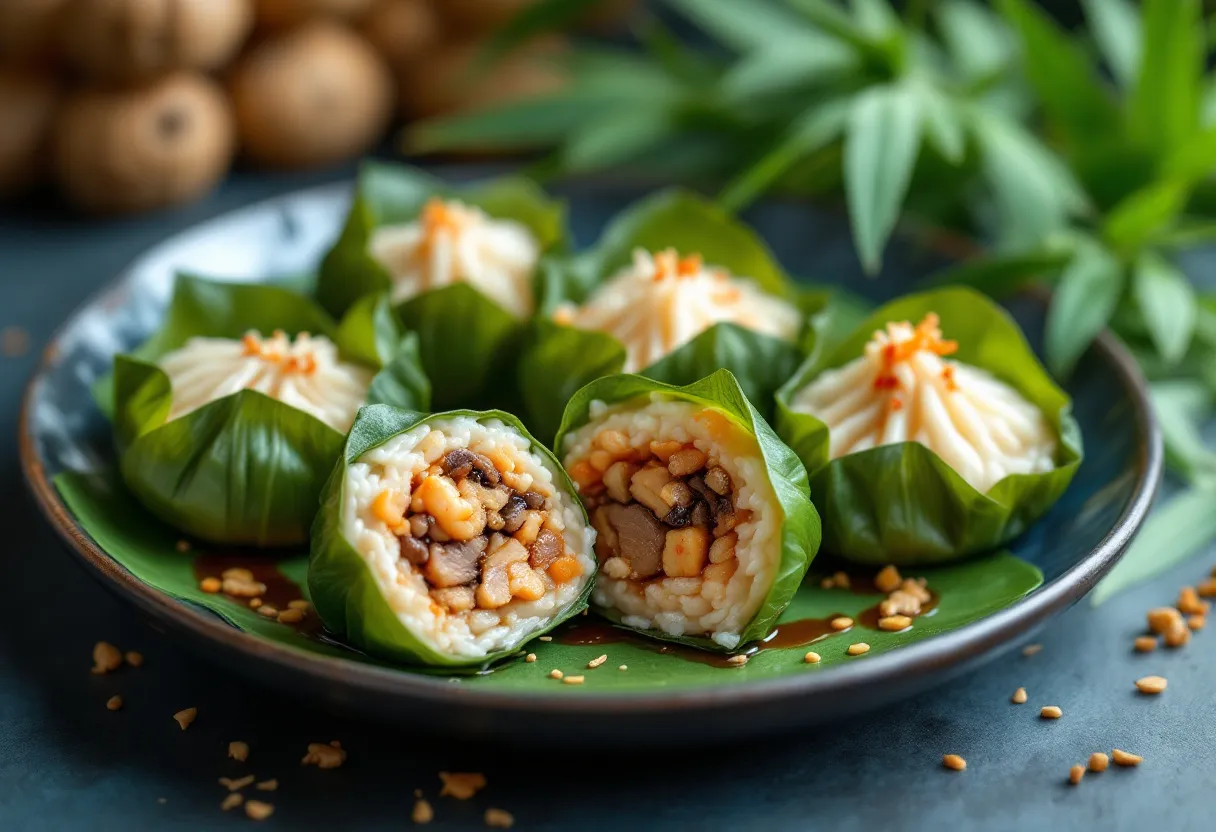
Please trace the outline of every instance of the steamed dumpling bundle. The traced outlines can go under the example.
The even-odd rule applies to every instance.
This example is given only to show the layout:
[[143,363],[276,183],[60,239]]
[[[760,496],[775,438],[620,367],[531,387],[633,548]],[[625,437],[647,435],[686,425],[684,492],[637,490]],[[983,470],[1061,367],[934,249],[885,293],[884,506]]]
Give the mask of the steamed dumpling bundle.
[[589,512],[596,532],[595,549],[601,568],[592,597],[597,610],[614,621],[657,638],[682,641],[713,650],[731,650],[765,636],[792,599],[820,542],[820,520],[808,497],[805,470],[751,406],[728,370],[685,387],[673,387],[638,376],[618,375],[597,380],[576,395],[568,407],[556,447]]
[[429,385],[418,363],[416,339],[401,332],[384,298],[369,297],[354,306],[339,325],[306,298],[270,285],[219,283],[179,276],[164,327],[134,353],[116,357],[112,400],[123,480],[150,511],[184,532],[215,542],[272,546],[303,542],[316,509],[318,496],[358,410],[366,403],[388,402],[424,410],[429,404]]
[[501,412],[454,411],[426,416],[376,405],[361,412],[347,442],[342,459],[328,485],[313,534],[309,572],[310,593],[317,610],[329,629],[376,656],[430,666],[478,665],[507,654],[583,609],[596,567],[592,551],[593,534],[570,481],[554,457],[531,439],[517,420]]
[[424,369],[433,381],[436,408],[513,405],[515,359],[528,319],[536,308],[536,280],[544,256],[565,248],[564,205],[549,198],[530,180],[509,177],[455,187],[421,171],[401,165],[368,162],[360,171],[352,206],[341,236],[322,262],[317,287],[318,299],[331,315],[342,316],[359,298],[376,293],[388,294],[404,326],[419,336]]
[[773,394],[804,358],[800,343],[811,295],[801,297],[757,234],[700,197],[673,189],[643,200],[616,217],[593,250],[546,270],[542,308],[519,363],[520,383],[530,424],[543,437],[554,433],[567,400],[588,381],[613,373],[634,372],[672,384],[688,384],[722,368],[730,370],[753,402],[768,416]]
[[533,277],[540,255],[540,246],[528,228],[517,221],[494,219],[478,208],[456,200],[447,201],[436,197],[427,202],[418,220],[398,225],[385,226],[375,230],[369,244],[372,255],[390,272],[393,282],[391,297],[394,303],[403,302],[429,290],[466,281],[515,317],[524,318],[531,314],[533,307]]
[[[866,562],[911,564],[944,560],[1001,545],[1024,530],[1063,493],[1080,460],[1080,441],[1067,396],[1050,381],[1010,317],[983,297],[966,289],[949,289],[898,300],[879,310],[843,343],[813,356],[779,394],[778,430],[807,464],[825,523],[825,546],[837,554]],[[944,339],[943,328],[956,339]]]
[[749,279],[732,276],[727,269],[705,263],[701,255],[695,253],[682,256],[672,248],[653,253],[639,248],[634,251],[632,263],[597,288],[582,306],[566,302],[553,314],[556,322],[577,328],[604,332],[616,338],[626,349],[624,372],[636,372],[653,365],[716,324],[729,323],[792,343],[802,331],[802,315],[794,305],[768,294]]

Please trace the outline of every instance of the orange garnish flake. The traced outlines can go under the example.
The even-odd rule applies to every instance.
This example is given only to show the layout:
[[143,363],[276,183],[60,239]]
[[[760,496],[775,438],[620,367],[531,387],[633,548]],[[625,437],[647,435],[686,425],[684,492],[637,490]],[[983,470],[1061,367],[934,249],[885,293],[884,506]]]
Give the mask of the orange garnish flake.
[[891,397],[889,401],[889,406],[892,411],[900,411],[903,407],[903,403],[901,399],[895,397]]
[[942,371],[941,376],[946,385],[947,389],[951,391],[957,391],[958,387],[955,377],[955,368],[950,365],[946,365]]
[[[915,326],[912,336],[902,341],[893,341],[883,346],[882,359],[885,367],[889,370],[896,364],[910,359],[919,352],[927,351],[942,357],[957,352],[958,346],[957,341],[942,339],[939,317],[934,313],[928,313],[920,323]],[[875,389],[890,390],[899,387],[898,382],[892,373],[880,373],[874,383]],[[947,367],[943,372],[943,376],[951,390],[955,389],[952,367]],[[893,325],[888,324],[888,333],[894,337]]]
[[261,339],[255,334],[251,332],[245,334],[242,339],[244,347],[243,355],[250,356],[261,355],[262,347]]
[[878,390],[894,390],[899,388],[899,382],[897,377],[892,374],[881,374],[875,378],[874,384],[874,388]]
[[653,254],[655,265],[654,281],[658,282],[671,277],[692,277],[701,272],[704,266],[703,258],[700,254],[695,253],[682,257],[672,248]]

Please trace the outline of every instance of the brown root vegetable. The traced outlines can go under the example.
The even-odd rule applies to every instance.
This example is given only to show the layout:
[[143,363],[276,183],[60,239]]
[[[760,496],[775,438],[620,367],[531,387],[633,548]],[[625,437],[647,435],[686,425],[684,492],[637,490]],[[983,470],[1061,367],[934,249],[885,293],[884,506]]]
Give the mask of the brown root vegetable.
[[261,24],[273,28],[283,28],[292,26],[319,16],[326,16],[342,18],[353,18],[366,12],[376,0],[255,0],[257,21]]
[[436,14],[432,0],[380,0],[360,22],[359,30],[395,70],[410,66],[432,50],[439,42],[442,35],[441,26]]
[[52,52],[56,25],[67,0],[0,0],[0,61],[15,63],[41,60],[49,57]]
[[96,80],[126,82],[151,78],[176,69],[213,70],[225,64],[236,54],[251,30],[253,19],[251,0],[70,0],[64,14],[69,23],[60,27],[63,56],[78,69]]
[[538,39],[520,48],[486,71],[477,71],[476,64],[483,44],[475,42],[446,44],[433,51],[422,63],[407,67],[398,75],[403,111],[410,116],[420,118],[470,111],[557,91],[565,84],[565,77],[556,62],[567,46],[564,39],[554,36]]
[[79,207],[94,212],[129,212],[163,207],[196,198],[212,188],[228,169],[234,150],[234,132],[231,114],[222,90],[203,75],[180,72],[132,90],[82,90],[67,99],[54,125],[53,155],[56,178],[68,198]]
[[318,21],[269,39],[247,54],[232,73],[230,88],[244,152],[255,161],[276,167],[301,167],[331,163],[360,154],[372,146],[386,129],[391,114],[392,82],[389,71],[375,51],[359,37],[340,25]]
[[42,74],[3,70],[0,74],[0,199],[21,193],[38,182],[45,170],[45,151],[55,111],[60,98],[60,92],[54,81]]

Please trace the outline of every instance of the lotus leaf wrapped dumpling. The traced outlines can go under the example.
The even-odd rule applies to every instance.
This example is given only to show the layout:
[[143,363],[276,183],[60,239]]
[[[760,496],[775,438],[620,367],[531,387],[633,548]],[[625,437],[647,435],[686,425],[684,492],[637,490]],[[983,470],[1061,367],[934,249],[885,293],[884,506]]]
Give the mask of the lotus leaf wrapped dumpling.
[[602,567],[592,597],[597,609],[622,624],[660,638],[687,640],[709,649],[732,650],[767,633],[792,597],[819,544],[819,520],[807,497],[805,471],[751,407],[728,371],[684,388],[675,388],[635,376],[612,376],[594,382],[580,392],[567,411],[559,446],[564,465],[578,486],[597,533],[595,548]]
[[915,328],[908,322],[893,322],[873,335],[862,356],[837,369],[827,371],[791,398],[791,410],[816,416],[830,428],[830,459],[879,446],[908,441],[920,442],[936,453],[977,490],[984,492],[1010,474],[1041,473],[1053,469],[1057,442],[1055,433],[1041,411],[1010,386],[984,370],[946,358],[957,351],[958,343],[943,339],[937,315],[930,312]]
[[328,486],[313,537],[308,581],[314,604],[328,627],[367,651],[383,657],[431,665],[479,664],[510,652],[582,609],[595,569],[591,531],[572,485],[552,455],[533,442],[514,418],[498,412],[457,411],[426,416],[379,406],[365,409],[353,427],[344,457]]
[[508,219],[495,219],[476,206],[436,197],[428,201],[418,219],[404,224],[382,226],[373,232],[369,244],[372,255],[387,269],[393,280],[391,296],[394,303],[402,302],[429,290],[461,282],[469,283],[516,318],[526,318],[533,310],[533,275],[541,254],[541,247],[529,229],[521,223]]
[[694,253],[683,256],[672,248],[652,253],[640,248],[634,251],[632,263],[605,282],[582,305],[564,304],[554,312],[555,321],[578,328],[601,331],[615,337],[627,349],[623,372],[635,373],[654,364],[716,324],[729,323],[786,341],[796,340],[802,327],[802,316],[796,307],[761,290],[751,279],[732,276],[726,268],[705,263],[701,255]]

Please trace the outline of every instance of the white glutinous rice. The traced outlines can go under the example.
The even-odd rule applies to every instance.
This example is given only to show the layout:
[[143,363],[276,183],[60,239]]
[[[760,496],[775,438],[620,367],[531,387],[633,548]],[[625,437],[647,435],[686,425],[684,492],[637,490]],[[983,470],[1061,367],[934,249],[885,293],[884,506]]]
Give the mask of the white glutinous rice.
[[404,628],[438,653],[462,659],[473,659],[516,647],[576,600],[596,570],[592,550],[594,536],[575,497],[560,489],[546,459],[532,450],[528,439],[498,420],[455,416],[436,419],[409,430],[366,453],[345,471],[342,533],[366,563],[380,592]]

